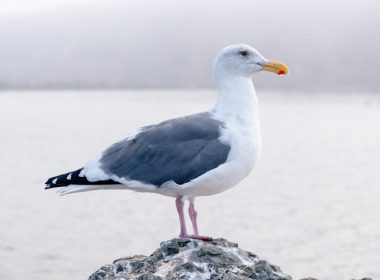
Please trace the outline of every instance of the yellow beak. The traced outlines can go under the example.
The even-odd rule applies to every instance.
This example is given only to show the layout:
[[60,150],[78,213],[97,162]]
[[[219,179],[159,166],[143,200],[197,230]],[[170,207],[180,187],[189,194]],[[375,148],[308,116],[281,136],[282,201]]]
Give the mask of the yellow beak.
[[289,74],[289,70],[287,66],[284,64],[280,62],[274,61],[269,61],[260,65],[263,67],[263,70],[273,72],[279,75],[287,75]]

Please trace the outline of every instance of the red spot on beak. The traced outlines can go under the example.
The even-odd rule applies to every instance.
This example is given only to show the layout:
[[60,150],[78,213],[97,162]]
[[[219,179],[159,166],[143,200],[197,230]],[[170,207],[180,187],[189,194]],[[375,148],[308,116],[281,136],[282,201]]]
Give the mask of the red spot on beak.
[[279,70],[277,74],[280,75],[284,75],[285,73],[285,71],[281,70],[280,71]]

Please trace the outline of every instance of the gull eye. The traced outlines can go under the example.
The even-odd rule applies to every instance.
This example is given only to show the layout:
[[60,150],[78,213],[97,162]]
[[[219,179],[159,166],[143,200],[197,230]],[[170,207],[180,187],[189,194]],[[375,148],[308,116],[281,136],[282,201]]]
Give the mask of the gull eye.
[[239,54],[244,57],[248,55],[248,51],[244,50],[242,51],[240,51]]

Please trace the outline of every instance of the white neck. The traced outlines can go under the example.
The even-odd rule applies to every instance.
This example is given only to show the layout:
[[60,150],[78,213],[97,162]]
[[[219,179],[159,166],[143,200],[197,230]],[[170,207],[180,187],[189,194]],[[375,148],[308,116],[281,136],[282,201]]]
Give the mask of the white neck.
[[251,78],[247,77],[231,75],[215,75],[215,80],[216,86],[219,92],[219,99],[211,111],[216,117],[225,120],[236,121],[241,124],[246,125],[259,125],[259,109],[258,102]]

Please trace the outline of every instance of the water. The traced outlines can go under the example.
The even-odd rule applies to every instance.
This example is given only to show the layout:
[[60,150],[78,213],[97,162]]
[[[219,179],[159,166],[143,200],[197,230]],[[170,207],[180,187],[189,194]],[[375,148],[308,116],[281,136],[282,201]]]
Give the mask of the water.
[[[101,191],[58,197],[53,190],[43,191],[43,182],[47,177],[81,167],[90,157],[138,127],[180,115],[206,110],[215,102],[216,94],[208,91],[134,91],[124,92],[97,91],[93,92],[7,92],[0,94],[0,164],[1,168],[0,207],[0,279],[85,279],[100,266],[120,257],[136,254],[149,254],[163,241],[174,237],[178,232],[178,223],[173,199],[152,194],[144,194],[127,191]],[[260,94],[263,143],[263,150],[260,162],[252,174],[238,186],[217,196],[199,198],[196,202],[198,208],[201,233],[226,238],[278,265],[295,279],[308,276],[324,279],[349,279],[367,276],[380,279],[380,185],[380,96],[371,94],[349,95],[328,93],[308,95],[282,92],[265,92]]]

